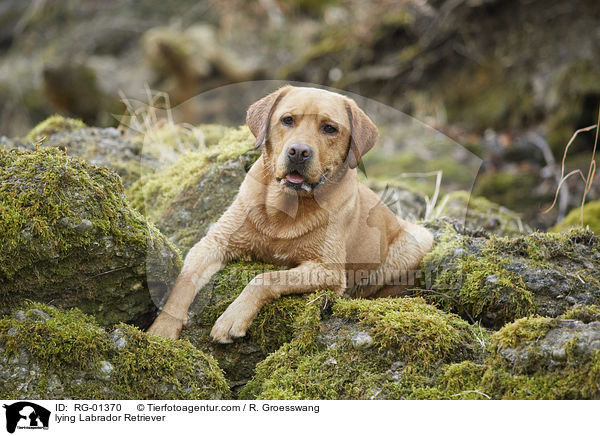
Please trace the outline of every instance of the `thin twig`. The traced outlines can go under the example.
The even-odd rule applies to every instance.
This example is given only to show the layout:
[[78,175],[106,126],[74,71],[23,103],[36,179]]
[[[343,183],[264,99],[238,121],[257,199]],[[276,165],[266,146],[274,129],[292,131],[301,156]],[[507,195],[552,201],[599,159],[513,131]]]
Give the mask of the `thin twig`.
[[85,281],[90,280],[97,277],[111,273],[125,269],[129,268],[129,266],[125,266],[118,268],[100,273],[90,277],[86,278]]
[[325,295],[327,294],[322,294],[318,296],[312,300],[307,303],[307,305],[308,305],[319,299]]
[[[546,140],[539,134],[531,132],[529,135],[529,141],[541,150],[543,156],[546,163],[546,167],[553,175],[556,183],[559,185],[561,180],[562,175],[558,174],[556,162],[552,150]],[[560,221],[565,217],[569,200],[569,188],[567,184],[564,189],[560,190],[558,208],[558,212],[556,222]]]

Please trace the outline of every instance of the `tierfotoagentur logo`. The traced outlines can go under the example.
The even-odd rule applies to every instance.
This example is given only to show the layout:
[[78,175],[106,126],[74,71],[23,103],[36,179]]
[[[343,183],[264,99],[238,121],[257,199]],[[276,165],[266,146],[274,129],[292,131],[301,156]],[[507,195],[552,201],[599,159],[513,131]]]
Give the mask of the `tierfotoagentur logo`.
[[6,429],[10,434],[14,433],[16,429],[41,429],[48,430],[49,420],[51,412],[45,408],[34,403],[22,401],[23,402],[17,402],[10,405],[4,405],[6,417]]

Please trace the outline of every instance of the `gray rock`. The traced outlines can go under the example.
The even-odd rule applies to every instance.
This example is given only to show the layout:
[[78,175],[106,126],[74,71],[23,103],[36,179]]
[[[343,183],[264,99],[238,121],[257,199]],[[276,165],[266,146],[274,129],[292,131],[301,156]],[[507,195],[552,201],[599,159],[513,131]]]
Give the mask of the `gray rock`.
[[110,362],[106,361],[101,361],[99,362],[100,366],[100,370],[99,368],[100,373],[99,377],[105,380],[111,379],[110,378],[110,377],[114,369],[113,365]]
[[596,350],[600,350],[600,322],[596,321],[587,324],[581,321],[559,320],[556,325],[545,335],[537,340],[523,346],[501,348],[499,353],[516,373],[527,373],[534,368],[542,368],[547,371],[552,371],[564,366],[569,353],[576,359],[584,360],[592,356]]
[[75,228],[78,232],[82,233],[86,233],[93,229],[93,225],[91,221],[87,219],[83,219],[80,223],[75,226]]
[[127,341],[123,334],[121,330],[117,329],[115,329],[110,335],[109,337],[115,348],[115,349],[120,350],[126,347],[127,345]]
[[32,309],[27,312],[27,316],[35,320],[40,322],[44,322],[51,319],[51,316],[47,313],[38,309]]
[[352,336],[351,341],[353,347],[358,349],[361,348],[367,348],[373,345],[374,340],[373,340],[372,336],[367,333],[368,332],[360,331]]

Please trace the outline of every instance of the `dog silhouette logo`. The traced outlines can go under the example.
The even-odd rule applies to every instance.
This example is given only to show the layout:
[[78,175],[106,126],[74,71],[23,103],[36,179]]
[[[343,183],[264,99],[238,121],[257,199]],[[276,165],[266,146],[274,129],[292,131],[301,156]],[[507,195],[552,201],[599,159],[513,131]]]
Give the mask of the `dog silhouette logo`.
[[43,407],[31,402],[21,401],[23,402],[17,402],[10,405],[2,405],[6,410],[6,428],[9,433],[14,433],[17,427],[20,429],[48,429],[49,421],[51,412]]

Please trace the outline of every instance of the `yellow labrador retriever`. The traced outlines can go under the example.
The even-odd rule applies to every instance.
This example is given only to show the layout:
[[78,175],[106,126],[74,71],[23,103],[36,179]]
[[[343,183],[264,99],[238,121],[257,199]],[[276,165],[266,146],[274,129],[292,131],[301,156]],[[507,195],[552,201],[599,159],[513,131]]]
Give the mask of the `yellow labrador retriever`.
[[259,274],[217,320],[211,332],[213,341],[226,343],[243,336],[260,309],[267,303],[283,295],[305,293],[324,288],[358,297],[382,295],[402,277],[417,267],[432,245],[432,236],[426,229],[403,220],[392,213],[371,190],[358,182],[356,169],[362,156],[377,143],[378,131],[374,124],[352,99],[321,89],[285,86],[252,104],[247,112],[247,124],[256,138],[256,147],[262,147],[262,154],[247,175],[233,203],[207,234],[188,253],[183,268],[163,309],[150,328],[149,333],[177,339],[195,295],[213,275],[234,259],[251,259],[285,266],[290,269]]

